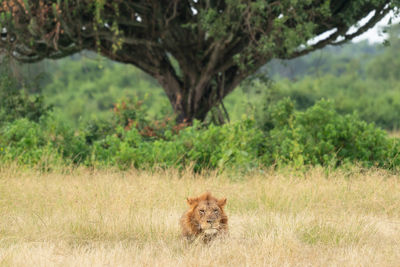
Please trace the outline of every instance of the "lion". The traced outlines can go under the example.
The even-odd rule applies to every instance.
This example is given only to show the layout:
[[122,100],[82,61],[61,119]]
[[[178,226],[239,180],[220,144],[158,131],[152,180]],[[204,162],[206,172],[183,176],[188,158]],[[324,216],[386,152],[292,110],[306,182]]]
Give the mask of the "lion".
[[228,199],[224,198],[218,199],[214,197],[208,191],[197,197],[191,198],[187,198],[187,201],[189,208],[182,216],[180,220],[180,225],[182,229],[182,236],[186,238],[189,241],[202,240],[205,244],[217,237],[228,233],[228,218],[224,211],[224,207]]

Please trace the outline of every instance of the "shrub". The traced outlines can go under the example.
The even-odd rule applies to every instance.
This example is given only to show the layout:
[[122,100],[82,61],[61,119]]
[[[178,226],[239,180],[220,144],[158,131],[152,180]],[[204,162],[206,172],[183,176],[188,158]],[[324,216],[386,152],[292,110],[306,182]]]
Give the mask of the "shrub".
[[323,100],[318,102],[312,107],[303,112],[299,111],[294,111],[291,107],[294,105],[286,98],[270,108],[269,111],[272,128],[268,133],[266,144],[266,153],[263,158],[264,163],[268,165],[275,163],[286,164],[293,164],[297,166],[301,166],[305,164],[338,166],[344,163],[353,162],[360,162],[364,165],[369,166],[374,166],[387,167],[389,163],[389,159],[394,160],[393,150],[397,149],[395,143],[389,139],[385,131],[381,130],[371,123],[367,123],[359,119],[357,115],[340,115],[335,111],[333,103],[328,101]]
[[40,124],[41,129],[45,132],[48,140],[52,146],[63,159],[66,165],[72,163],[77,164],[86,162],[90,154],[91,150],[91,145],[87,142],[85,134],[80,133],[69,123],[64,121],[59,117],[55,114],[51,113],[41,119]]
[[307,76],[298,81],[280,80],[271,86],[260,88],[265,90],[264,104],[265,108],[261,113],[263,120],[269,106],[273,105],[284,98],[289,97],[293,101],[294,109],[303,111],[311,107],[324,98],[332,100],[336,111],[342,115],[351,113],[356,111],[361,119],[367,122],[373,122],[377,125],[386,129],[396,129],[400,127],[400,89],[398,81],[390,80],[380,80],[369,78],[362,80],[350,73],[346,73],[339,78],[331,75],[325,75],[318,78]]
[[44,104],[44,100],[42,96],[38,96],[32,97],[27,94],[24,88],[20,87],[15,79],[8,75],[0,73],[0,124],[7,122],[11,122],[18,119],[23,118],[33,121],[38,122],[40,118],[48,113],[52,109],[51,106],[47,106]]
[[394,169],[400,164],[400,143],[398,139],[390,139],[385,132],[373,124],[362,121],[356,114],[342,115],[335,110],[333,102],[322,100],[304,111],[296,111],[294,103],[288,97],[266,109],[259,125],[251,118],[219,126],[211,124],[207,126],[198,122],[189,127],[185,125],[175,125],[170,118],[160,122],[150,122],[146,117],[143,110],[134,102],[117,106],[115,118],[108,120],[98,120],[85,125],[81,131],[75,129],[52,113],[40,117],[38,122],[25,118],[7,122],[0,128],[0,158],[7,161],[15,160],[22,164],[34,165],[39,163],[60,160],[65,164],[96,166],[117,166],[123,169],[133,167],[138,169],[167,168],[171,167],[180,168],[193,167],[195,171],[210,169],[224,170],[228,169],[249,171],[260,167],[273,165],[302,167],[308,165],[318,165],[335,167],[345,164],[358,162],[366,166],[373,166]]
[[107,165],[116,165],[122,168],[131,167],[140,168],[144,168],[150,165],[151,167],[151,162],[147,162],[151,153],[150,146],[151,148],[151,141],[145,142],[136,128],[126,130],[121,127],[119,127],[116,134],[106,136],[106,137],[93,143],[91,158],[89,164],[93,164],[97,166]]
[[52,147],[47,135],[42,130],[38,123],[30,121],[26,118],[22,118],[10,123],[6,123],[4,127],[1,129],[0,142],[1,152],[0,154],[4,160],[12,161],[17,160],[19,163],[32,165],[44,160],[49,157],[57,158],[57,154]]
[[206,128],[197,123],[180,131],[179,135],[174,135],[171,131],[167,131],[164,138],[149,140],[142,136],[138,129],[134,128],[127,130],[120,127],[116,134],[107,137],[101,140],[96,141],[93,146],[92,161],[95,165],[113,165],[115,164],[123,168],[133,166],[137,168],[158,167],[175,167],[182,168],[193,164],[194,170],[221,168],[222,169],[228,166],[249,169],[259,166],[257,157],[261,150],[261,145],[263,138],[263,133],[258,129],[254,127],[254,122],[247,120],[241,122],[219,126],[212,125]]
[[197,171],[202,168],[217,168],[236,167],[248,170],[258,166],[258,157],[261,153],[264,136],[261,130],[256,127],[254,121],[250,120],[244,120],[239,122],[220,126],[211,125],[206,129],[199,129],[194,126],[183,130],[175,140],[179,140],[185,147],[187,161],[195,163],[194,167]]

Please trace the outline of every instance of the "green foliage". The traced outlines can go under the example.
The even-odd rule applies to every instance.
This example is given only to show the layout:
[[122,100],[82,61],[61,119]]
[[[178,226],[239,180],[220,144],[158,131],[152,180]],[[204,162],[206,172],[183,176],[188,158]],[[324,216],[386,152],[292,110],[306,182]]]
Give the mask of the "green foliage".
[[112,114],[110,111],[114,108],[114,104],[121,99],[141,99],[144,101],[143,106],[152,118],[159,118],[163,114],[167,115],[172,113],[172,109],[164,92],[154,79],[138,69],[132,66],[115,63],[100,57],[94,57],[92,54],[84,53],[68,59],[64,59],[57,62],[47,61],[40,65],[49,75],[49,79],[42,83],[42,94],[46,96],[45,102],[54,106],[55,110],[59,110],[66,121],[70,121],[77,127],[80,123],[84,124],[91,120],[109,120]]
[[375,58],[368,64],[367,69],[368,76],[374,79],[380,79],[387,80],[398,81],[400,76],[400,40],[399,36],[400,32],[400,25],[396,25],[389,29],[389,44],[384,51],[380,56]]
[[26,89],[18,84],[15,78],[6,73],[0,71],[0,125],[5,122],[10,122],[20,118],[26,118],[29,120],[37,122],[42,116],[46,114],[51,110],[51,106],[45,104],[42,96],[30,96],[26,93]]
[[[299,168],[309,165],[318,165],[336,167],[345,164],[360,163],[366,166],[373,166],[391,169],[398,169],[400,146],[398,139],[389,139],[384,131],[359,119],[356,115],[341,115],[335,111],[333,103],[328,101],[321,101],[304,111],[296,111],[291,100],[285,99],[265,110],[265,119],[259,128],[253,119],[245,119],[220,126],[211,125],[207,126],[197,122],[190,126],[167,124],[160,128],[147,120],[143,110],[134,105],[117,110],[115,120],[105,121],[96,121],[77,131],[67,124],[60,121],[55,114],[50,114],[35,122],[24,118],[7,123],[1,128],[0,143],[0,159],[7,161],[16,161],[22,164],[35,165],[43,162],[93,166],[100,167],[117,166],[123,169],[133,167],[139,169],[165,168],[172,167],[181,169],[189,167],[196,171],[210,169],[247,171],[272,165],[282,167],[289,165]],[[131,114],[133,117],[123,117],[120,113]]]
[[[266,68],[275,81],[272,88],[258,81],[258,76],[266,76],[265,71],[261,70],[251,84],[242,83],[239,88],[225,98],[224,103],[229,113],[231,121],[238,121],[247,115],[252,117],[256,110],[263,106],[263,95],[268,94],[268,103],[272,104],[286,97],[290,97],[294,102],[296,109],[305,110],[322,98],[334,100],[336,110],[342,114],[357,112],[362,120],[373,122],[386,129],[396,129],[400,127],[400,102],[399,85],[398,80],[379,78],[379,67],[383,68],[385,64],[371,64],[383,56],[382,48],[377,45],[370,45],[365,42],[340,47],[330,47],[301,58],[285,62],[281,64],[275,61]],[[46,105],[53,105],[55,110],[63,120],[72,122],[72,126],[76,127],[81,124],[83,128],[92,121],[108,121],[112,116],[111,110],[116,102],[123,98],[126,103],[131,99],[143,99],[142,107],[150,120],[160,120],[173,112],[166,96],[155,80],[134,67],[115,63],[102,58],[90,59],[94,55],[85,53],[55,62],[47,61],[40,65],[25,67],[28,73],[38,74],[35,70],[39,69],[48,72],[47,79],[43,80],[41,92],[46,96],[44,100]],[[389,57],[385,56],[388,65],[395,64],[397,57],[392,57],[389,63]],[[397,68],[390,68],[394,73]]]
[[[172,107],[181,121],[191,122],[195,119],[205,120],[207,113],[212,108],[219,104],[224,97],[233,91],[240,81],[253,74],[262,66],[274,58],[288,59],[298,57],[331,44],[339,45],[338,38],[343,38],[343,42],[360,35],[392,11],[397,9],[398,0],[351,1],[309,0],[300,1],[296,0],[268,1],[262,0],[189,1],[154,1],[150,4],[145,1],[119,1],[91,0],[47,1],[41,2],[25,0],[23,4],[6,5],[0,9],[0,21],[2,32],[0,43],[0,49],[22,62],[36,62],[46,59],[60,59],[85,50],[100,54],[118,62],[136,66],[158,80],[169,97]],[[108,96],[111,90],[108,86],[103,93],[105,106],[96,108],[92,92],[99,87],[104,87],[108,80],[102,81],[106,75],[99,77],[82,89],[74,85],[73,81],[52,89],[64,91],[66,86],[74,86],[73,90],[83,90],[85,94],[77,98],[79,108],[70,110],[71,115],[77,120],[87,110],[106,109],[111,100]],[[358,23],[370,13],[368,22],[359,27]]]
[[284,99],[268,109],[268,113],[272,114],[270,122],[272,129],[268,132],[266,150],[268,151],[264,156],[264,160],[267,165],[273,164],[275,160],[277,164],[293,164],[297,167],[308,165],[338,166],[343,164],[359,162],[366,166],[393,167],[393,161],[400,162],[398,157],[393,158],[393,149],[399,149],[398,141],[390,140],[387,136],[386,132],[378,128],[373,124],[369,124],[359,119],[358,115],[340,115],[335,111],[333,103],[328,101],[322,100],[303,112],[299,111],[292,111],[293,104],[289,99]]
[[54,150],[59,154],[60,158],[63,158],[65,164],[79,164],[83,163],[89,156],[91,152],[91,143],[87,136],[88,134],[84,130],[80,131],[83,133],[78,132],[70,123],[64,121],[53,113],[48,116],[40,121],[40,127],[45,133]]
[[34,165],[52,156],[54,160],[57,155],[48,139],[49,136],[43,131],[38,123],[29,120],[25,118],[19,119],[11,123],[7,123],[1,128],[0,135],[0,155],[3,160],[8,161],[16,161],[23,164]]
[[276,80],[284,78],[294,81],[300,80],[306,76],[310,76],[317,79],[329,74],[340,78],[340,76],[350,72],[357,74],[358,79],[366,77],[367,67],[374,58],[380,57],[383,52],[383,47],[377,44],[371,44],[367,41],[363,41],[361,42],[345,44],[341,46],[329,46],[309,54],[305,56],[289,60],[273,60],[268,64],[262,68],[261,72],[268,75]]
[[[341,50],[327,49],[328,53],[335,53],[322,60],[322,65],[315,65],[320,58],[316,53],[296,61],[292,67],[303,70],[292,75],[283,74],[276,82],[266,84],[256,78],[250,84],[242,83],[241,88],[225,98],[225,104],[231,115],[232,123],[219,126],[196,123],[190,127],[175,124],[167,98],[155,81],[136,69],[108,61],[83,59],[78,56],[56,63],[47,61],[47,69],[52,76],[41,84],[46,99],[27,95],[25,91],[34,91],[28,86],[23,86],[5,76],[0,81],[0,118],[0,160],[16,161],[22,164],[34,165],[44,162],[102,167],[115,166],[126,168],[150,169],[159,167],[192,168],[196,171],[207,169],[249,170],[271,166],[283,167],[290,165],[300,168],[309,165],[319,165],[333,167],[355,163],[397,170],[399,165],[400,141],[389,138],[386,133],[369,122],[388,129],[397,129],[400,125],[400,90],[395,66],[398,60],[375,47],[362,43],[353,48],[345,47]],[[51,113],[44,103],[56,105],[55,111]],[[366,59],[365,54],[373,55],[373,60]],[[388,68],[382,63],[387,62]]]
[[[260,72],[268,71],[276,82],[271,86],[259,84],[253,90],[264,92],[265,96],[266,106],[271,105],[289,96],[293,100],[295,109],[305,110],[323,98],[333,100],[335,110],[342,114],[357,113],[361,119],[375,124],[388,130],[397,130],[400,126],[400,111],[399,62],[399,26],[389,28],[390,44],[387,48],[376,44],[372,45],[365,42],[347,45],[343,47],[329,47],[325,49],[311,54],[305,57],[281,63],[275,61]],[[261,98],[253,92],[253,99]]]
[[261,145],[263,138],[263,133],[258,129],[254,127],[254,122],[250,121],[244,121],[233,124],[229,124],[222,126],[211,126],[207,128],[202,127],[197,123],[180,131],[179,135],[174,135],[169,131],[165,133],[165,139],[158,139],[154,141],[147,141],[139,132],[135,127],[127,131],[122,128],[117,129],[118,134],[109,136],[94,143],[93,148],[92,160],[95,165],[112,165],[116,164],[123,167],[133,166],[136,168],[155,167],[172,167],[183,168],[186,166],[192,166],[196,172],[202,169],[210,169],[232,167],[248,170],[258,166],[257,156],[261,153]]
[[381,127],[388,129],[396,129],[400,127],[400,89],[398,81],[367,79],[364,80],[357,78],[357,74],[350,72],[339,77],[331,75],[325,75],[318,78],[307,76],[298,81],[291,81],[283,79],[271,86],[263,86],[261,90],[265,91],[265,106],[272,105],[278,101],[288,97],[292,98],[295,109],[304,110],[310,107],[323,98],[332,100],[336,110],[341,114],[347,114],[357,112],[360,118],[368,122],[372,122]]
[[197,129],[195,125],[182,131],[178,136],[172,140],[184,145],[183,149],[186,151],[186,158],[182,158],[182,163],[186,162],[194,162],[194,169],[213,168],[237,167],[248,170],[258,166],[258,161],[257,157],[262,153],[262,141],[264,138],[263,132],[254,126],[254,121],[248,120],[244,120],[239,122],[220,126],[216,126],[212,125],[205,129]]

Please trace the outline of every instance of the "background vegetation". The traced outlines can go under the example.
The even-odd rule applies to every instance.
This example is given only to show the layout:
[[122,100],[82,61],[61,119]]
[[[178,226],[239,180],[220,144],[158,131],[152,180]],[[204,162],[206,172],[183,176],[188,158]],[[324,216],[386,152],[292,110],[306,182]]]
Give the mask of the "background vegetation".
[[205,169],[231,169],[247,171],[272,166],[284,166],[291,165],[297,168],[313,165],[332,167],[354,164],[379,167],[396,170],[400,160],[400,147],[398,139],[389,135],[383,130],[396,131],[400,124],[399,51],[398,26],[390,30],[390,47],[364,42],[338,47],[330,47],[301,58],[285,62],[277,61],[263,68],[226,99],[225,104],[231,122],[221,126],[212,124],[216,121],[211,111],[205,124],[195,123],[190,128],[183,124],[175,124],[170,105],[164,93],[154,80],[134,67],[115,63],[90,53],[84,53],[58,61],[46,61],[40,64],[19,66],[12,62],[2,65],[0,84],[1,103],[0,112],[0,156],[3,161],[46,167],[56,165],[83,164],[87,166],[118,166],[124,169],[132,166],[139,169],[175,167],[181,169],[191,166],[196,172]]

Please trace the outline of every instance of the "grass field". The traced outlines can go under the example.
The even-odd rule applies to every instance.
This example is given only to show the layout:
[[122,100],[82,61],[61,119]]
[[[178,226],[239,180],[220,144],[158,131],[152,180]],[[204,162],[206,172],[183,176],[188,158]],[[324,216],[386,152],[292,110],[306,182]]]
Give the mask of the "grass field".
[[[163,171],[153,173],[145,172],[92,171],[86,169],[42,174],[34,171],[20,171],[15,167],[0,167],[0,266],[400,266],[400,178],[381,171],[338,171],[328,174],[322,169],[314,169],[306,173],[265,172],[231,179],[225,175],[210,174],[206,176],[193,175],[189,172]],[[208,189],[218,197],[228,197],[227,210],[230,221],[230,236],[223,240],[218,240],[208,245],[188,244],[181,240],[178,221],[186,206],[185,197],[196,195]]]

